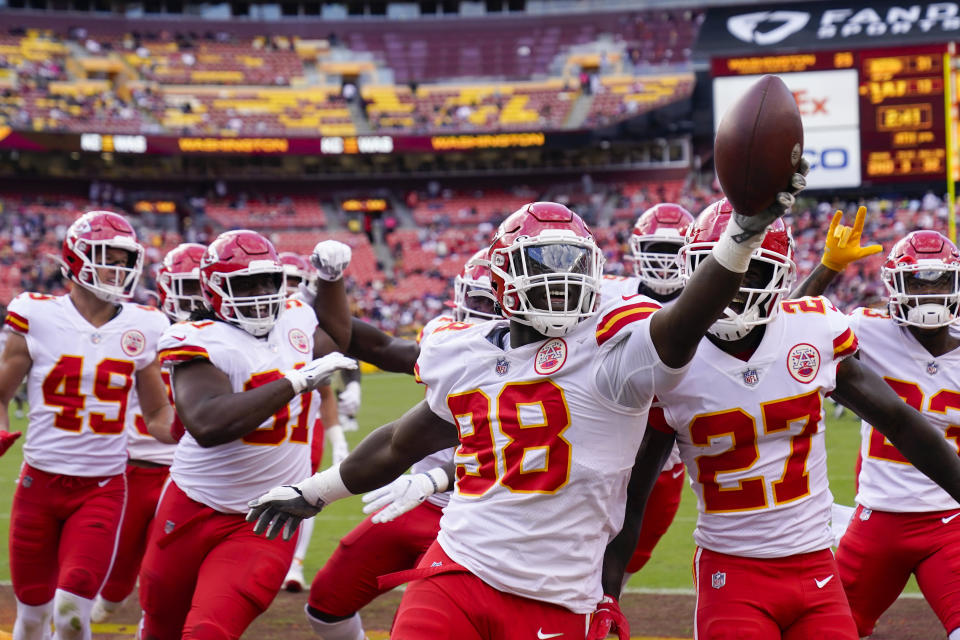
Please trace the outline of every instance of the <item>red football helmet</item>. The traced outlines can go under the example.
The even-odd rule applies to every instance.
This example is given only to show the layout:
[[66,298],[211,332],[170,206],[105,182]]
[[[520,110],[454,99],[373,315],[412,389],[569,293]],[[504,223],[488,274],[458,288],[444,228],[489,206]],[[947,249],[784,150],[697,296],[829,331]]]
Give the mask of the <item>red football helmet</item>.
[[288,297],[298,293],[300,282],[309,285],[315,276],[313,268],[309,261],[305,258],[297,254],[290,252],[281,252],[278,257],[283,265],[286,276],[286,294]]
[[[123,216],[109,211],[92,211],[84,214],[74,221],[68,229],[62,247],[63,272],[65,277],[94,293],[98,298],[110,302],[126,300],[132,297],[142,270],[144,250],[138,242],[135,230]],[[111,264],[108,258],[108,252],[117,249],[125,251],[127,255],[126,263],[122,265]]]
[[[753,252],[749,268],[737,295],[723,316],[710,327],[709,333],[724,341],[737,340],[747,335],[753,327],[771,322],[776,316],[780,302],[790,291],[797,271],[793,258],[793,240],[789,230],[778,218],[768,227],[761,246]],[[684,280],[688,279],[702,259],[711,254],[713,248],[719,240],[731,217],[734,209],[725,198],[707,206],[687,232],[687,243],[679,252]]]
[[941,327],[955,323],[960,315],[960,253],[955,245],[944,235],[932,230],[921,230],[910,233],[895,244],[881,270],[882,278],[889,293],[888,307],[891,316],[898,324],[922,327]]
[[492,280],[498,303],[504,316],[532,327],[541,334],[553,337],[566,335],[581,321],[593,315],[599,302],[600,284],[604,259],[589,229],[579,216],[560,203],[536,202],[524,206],[512,214],[500,225],[489,251]]
[[271,331],[285,304],[284,268],[273,245],[268,239],[256,232],[248,230],[227,231],[217,237],[207,248],[201,261],[200,271],[201,290],[207,303],[218,317],[258,337],[266,335]]
[[195,243],[182,243],[166,254],[157,274],[157,282],[161,308],[173,322],[187,321],[193,311],[202,309],[205,305],[200,286],[200,264],[206,248],[202,245]]
[[694,217],[682,206],[670,203],[661,203],[647,209],[638,219],[633,229],[630,239],[630,246],[634,261],[634,269],[641,282],[653,292],[663,295],[670,294],[684,286],[676,254],[683,245],[688,228],[694,221]]
[[454,279],[454,316],[457,321],[467,321],[474,320],[481,321],[502,318],[495,310],[496,299],[491,282],[491,272],[487,258],[487,249],[481,249],[468,259],[460,273]]

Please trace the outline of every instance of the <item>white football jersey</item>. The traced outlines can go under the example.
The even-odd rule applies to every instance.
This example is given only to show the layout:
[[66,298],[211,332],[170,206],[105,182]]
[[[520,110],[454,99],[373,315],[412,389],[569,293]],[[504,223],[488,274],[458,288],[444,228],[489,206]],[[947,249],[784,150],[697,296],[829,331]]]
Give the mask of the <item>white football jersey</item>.
[[124,302],[116,316],[101,327],[94,327],[77,310],[68,295],[56,297],[23,292],[10,303],[5,321],[7,326],[25,337],[32,363],[28,376],[29,420],[23,458],[32,466],[47,472],[75,476],[96,477],[123,473],[127,458],[126,422],[131,419],[130,399],[133,394],[136,372],[156,361],[158,339],[168,324],[165,316],[158,309]]
[[[629,276],[604,275],[601,284],[601,298],[605,304],[613,300],[630,298],[637,295],[642,285],[638,276]],[[676,466],[681,460],[678,446],[675,445],[663,467],[664,471],[669,470]],[[675,300],[675,298],[668,301],[655,301],[664,308],[670,306]]]
[[[192,499],[223,513],[247,513],[247,502],[276,486],[296,483],[310,475],[310,411],[304,409],[303,393],[294,398],[254,431],[240,439],[208,448],[201,447],[187,430],[177,446],[170,472],[173,480]],[[179,323],[170,327],[160,341],[160,361],[173,369],[175,403],[176,364],[198,358],[206,359],[229,377],[234,392],[239,393],[281,378],[282,372],[313,361],[314,333],[318,324],[312,308],[296,301],[288,301],[276,324],[266,337],[258,338],[226,322],[212,321]]]
[[782,301],[780,312],[766,328],[764,338],[748,362],[726,353],[706,339],[702,340],[684,384],[658,396],[663,412],[651,411],[651,428],[674,430],[698,503],[699,516],[693,538],[700,547],[731,555],[765,558],[782,557],[829,548],[833,542],[829,522],[833,499],[828,487],[822,397],[835,387],[837,363],[857,350],[857,339],[844,316],[824,297]]
[[[960,348],[935,358],[921,345],[907,329],[896,324],[887,314],[872,309],[858,308],[850,315],[850,322],[860,341],[860,357],[864,364],[881,376],[906,403],[922,413],[928,422],[941,431],[955,449],[960,441]],[[856,502],[871,509],[894,512],[925,512],[957,509],[960,505],[950,495],[912,465],[885,437],[866,422],[861,422],[861,466]]]
[[[565,336],[509,349],[509,322],[493,321],[470,327],[450,325],[435,331],[422,343],[416,373],[427,386],[426,400],[433,411],[458,427],[460,443],[455,455],[457,483],[442,519],[438,542],[449,556],[496,589],[562,606],[576,613],[589,614],[601,597],[601,562],[606,545],[622,529],[627,483],[644,430],[647,412],[654,394],[677,383],[685,371],[669,368],[660,361],[649,334],[649,318],[660,306],[644,297],[608,304]],[[624,396],[638,401],[632,406],[615,403],[603,396],[602,388],[631,387]]]

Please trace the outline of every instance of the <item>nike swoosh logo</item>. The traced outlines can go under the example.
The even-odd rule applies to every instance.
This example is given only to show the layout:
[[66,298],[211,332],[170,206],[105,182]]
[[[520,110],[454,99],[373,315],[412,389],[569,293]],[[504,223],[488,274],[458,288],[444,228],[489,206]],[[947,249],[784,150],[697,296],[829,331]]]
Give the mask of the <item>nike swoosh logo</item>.
[[815,579],[815,584],[816,582],[817,587],[821,589],[827,584],[834,578],[833,574],[829,575],[829,576],[822,580]]
[[557,633],[547,634],[543,633],[542,629],[538,629],[537,636],[539,640],[544,640],[559,637],[565,634],[561,633]]
[[112,478],[108,478],[97,482],[99,487],[103,487],[107,484],[109,483]]
[[675,479],[680,477],[684,472],[684,471],[683,467],[676,472],[672,473],[672,477]]
[[947,524],[959,516],[960,516],[960,513],[957,513],[950,516],[941,518],[941,520],[943,524]]
[[181,337],[180,336],[172,335],[171,338],[172,338],[179,341],[183,341],[185,340],[185,336]]

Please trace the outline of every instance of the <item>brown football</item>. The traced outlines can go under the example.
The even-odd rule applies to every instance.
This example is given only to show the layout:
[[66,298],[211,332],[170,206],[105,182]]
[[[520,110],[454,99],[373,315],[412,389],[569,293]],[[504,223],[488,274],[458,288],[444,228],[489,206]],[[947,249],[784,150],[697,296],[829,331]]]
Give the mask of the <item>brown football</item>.
[[773,203],[777,193],[787,188],[801,158],[803,147],[803,127],[797,104],[790,90],[778,76],[765,75],[753,85],[723,115],[718,128],[715,141],[715,167],[722,190],[736,212],[748,216],[755,215]]

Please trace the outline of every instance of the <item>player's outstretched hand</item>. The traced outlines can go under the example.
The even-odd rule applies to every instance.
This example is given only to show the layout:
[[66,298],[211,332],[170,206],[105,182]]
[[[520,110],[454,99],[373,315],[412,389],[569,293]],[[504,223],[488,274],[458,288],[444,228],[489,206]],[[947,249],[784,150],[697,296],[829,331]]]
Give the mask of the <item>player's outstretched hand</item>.
[[322,505],[318,507],[308,503],[298,487],[287,485],[273,488],[267,493],[247,503],[250,509],[246,517],[247,522],[255,522],[254,532],[259,535],[265,534],[268,539],[273,539],[282,531],[284,540],[290,540],[302,520],[316,515],[322,509]]
[[0,456],[2,456],[22,434],[20,431],[10,432],[0,429]]
[[352,370],[358,367],[357,361],[338,352],[332,352],[322,357],[314,360],[299,369],[292,369],[284,372],[284,376],[290,381],[296,394],[312,391],[326,382],[329,377],[336,371],[342,369]]
[[362,499],[365,504],[362,511],[366,514],[375,513],[372,518],[372,522],[377,523],[389,522],[420,505],[426,498],[435,493],[445,491],[448,483],[448,478],[446,473],[442,468],[438,467],[427,472],[401,476],[387,485],[363,495]]
[[841,224],[843,217],[843,210],[838,210],[832,219],[825,242],[821,263],[826,267],[834,271],[841,272],[851,263],[862,258],[881,252],[884,248],[879,243],[862,247],[861,243],[866,211],[866,207],[860,206],[857,211],[853,227]]
[[355,416],[359,409],[362,397],[361,390],[361,386],[358,381],[354,380],[347,383],[338,396],[338,407],[340,412],[349,416]]
[[310,257],[311,264],[316,268],[321,279],[332,282],[340,279],[344,271],[349,264],[352,256],[352,251],[349,246],[341,242],[333,240],[327,240],[317,243]]
[[612,633],[617,632],[619,640],[630,640],[630,634],[629,623],[621,610],[617,599],[609,595],[604,595],[593,615],[586,640],[603,640]]
[[806,176],[810,169],[809,161],[801,157],[797,167],[797,172],[793,174],[790,185],[783,191],[779,192],[773,203],[766,209],[753,216],[744,216],[734,212],[734,219],[739,226],[743,230],[741,234],[742,238],[735,238],[738,243],[763,232],[776,219],[786,214],[794,205],[796,196],[806,187]]

